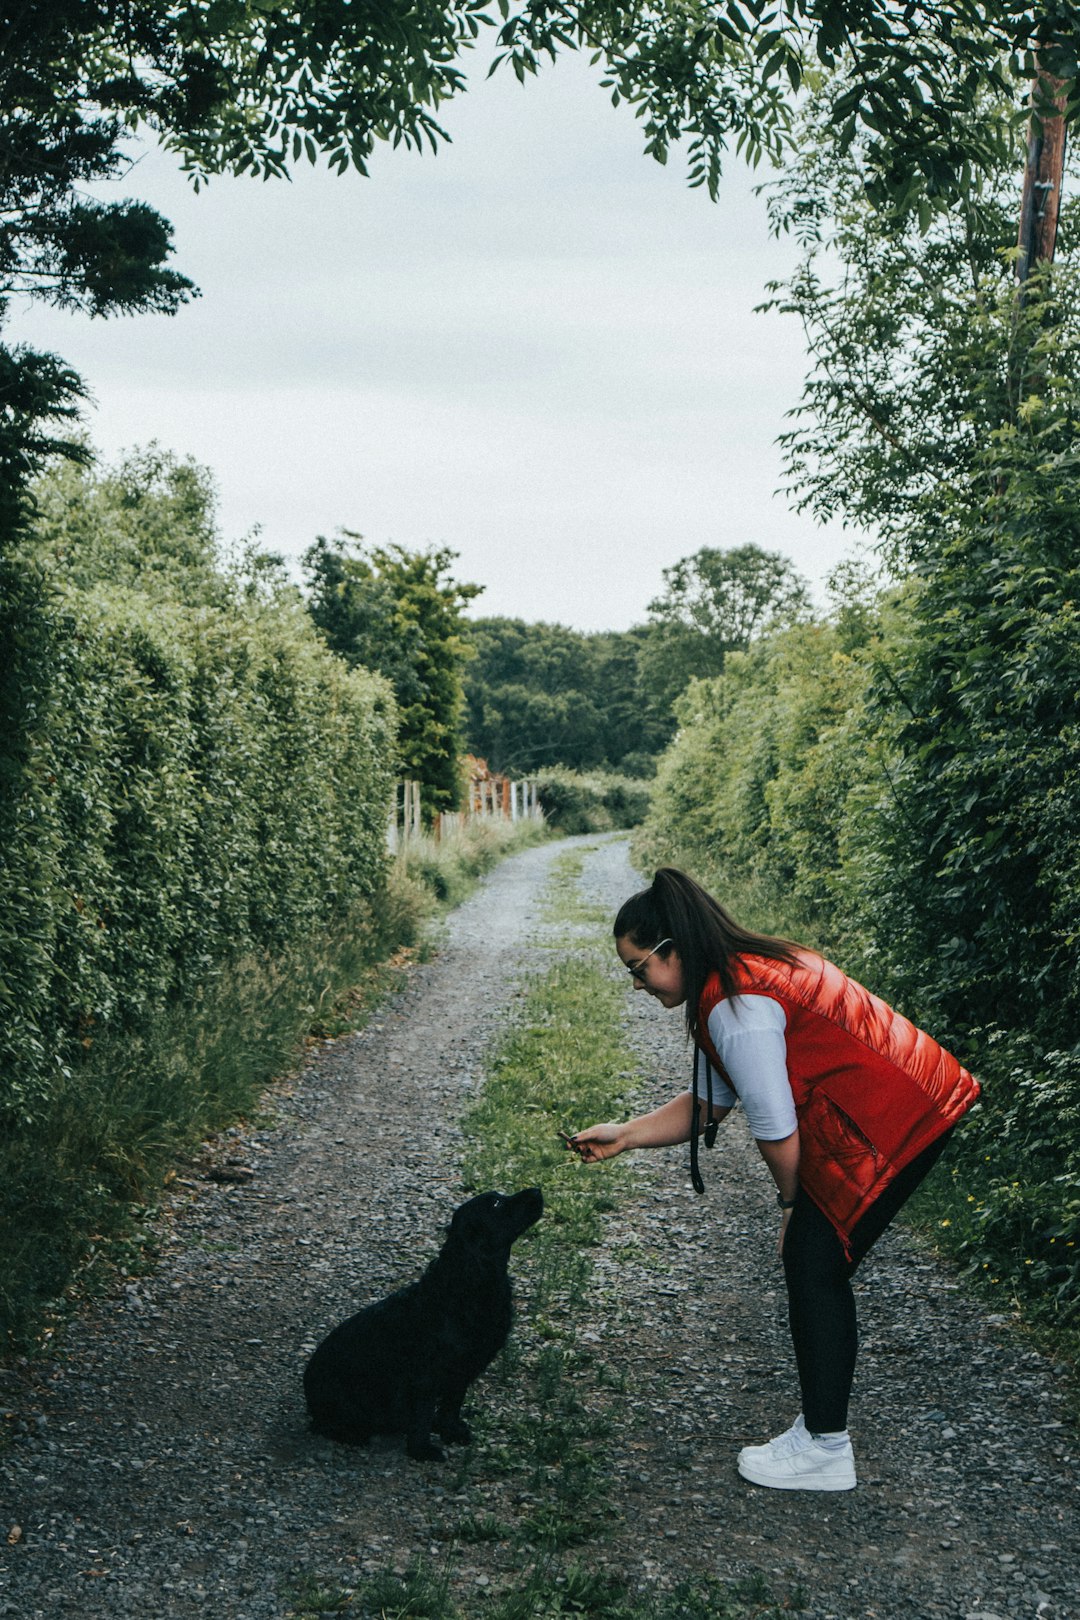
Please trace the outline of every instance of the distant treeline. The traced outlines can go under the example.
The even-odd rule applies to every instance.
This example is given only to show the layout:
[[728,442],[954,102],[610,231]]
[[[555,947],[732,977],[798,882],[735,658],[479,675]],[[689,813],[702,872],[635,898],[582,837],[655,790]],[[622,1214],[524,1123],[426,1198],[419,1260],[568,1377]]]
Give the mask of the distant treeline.
[[464,669],[469,747],[499,770],[521,772],[555,764],[582,771],[607,769],[642,778],[653,774],[656,757],[676,730],[675,701],[691,679],[719,673],[729,652],[745,649],[768,624],[793,622],[809,612],[809,592],[788,559],[750,543],[730,549],[706,547],[663,571],[663,591],[649,604],[645,622],[625,632],[578,632],[561,625],[494,617],[477,619],[469,628],[475,656]]
[[465,668],[466,730],[470,752],[486,759],[494,769],[514,774],[535,774],[540,768],[558,765],[583,772],[605,767],[632,776],[651,776],[656,756],[671,735],[671,722],[644,696],[640,682],[640,663],[648,633],[644,628],[622,633],[582,633],[558,624],[528,622],[506,617],[483,617],[472,622],[470,633],[475,656]]

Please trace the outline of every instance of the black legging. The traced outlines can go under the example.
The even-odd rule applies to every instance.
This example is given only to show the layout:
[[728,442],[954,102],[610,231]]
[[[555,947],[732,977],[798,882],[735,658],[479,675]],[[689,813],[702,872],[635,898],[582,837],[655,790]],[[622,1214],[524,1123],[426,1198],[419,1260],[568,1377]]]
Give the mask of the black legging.
[[804,1422],[814,1434],[844,1431],[858,1345],[856,1310],[850,1279],[862,1259],[939,1157],[951,1132],[947,1132],[902,1170],[854,1227],[851,1236],[852,1260],[848,1260],[834,1227],[801,1187],[785,1235],[783,1258],[789,1298],[789,1318],[802,1394]]

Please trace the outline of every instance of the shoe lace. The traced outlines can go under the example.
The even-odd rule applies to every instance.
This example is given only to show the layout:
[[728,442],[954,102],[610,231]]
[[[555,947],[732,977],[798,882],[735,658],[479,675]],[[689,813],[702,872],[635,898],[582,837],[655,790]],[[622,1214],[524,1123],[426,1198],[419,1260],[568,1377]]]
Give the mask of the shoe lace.
[[786,1457],[804,1449],[812,1442],[812,1438],[806,1428],[801,1425],[795,1425],[771,1443],[772,1454],[777,1457]]

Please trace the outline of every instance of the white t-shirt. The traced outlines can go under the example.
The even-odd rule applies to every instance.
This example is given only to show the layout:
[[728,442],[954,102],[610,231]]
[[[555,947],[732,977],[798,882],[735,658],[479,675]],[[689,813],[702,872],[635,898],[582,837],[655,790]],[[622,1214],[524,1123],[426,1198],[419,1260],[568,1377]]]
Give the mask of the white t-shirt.
[[779,1141],[792,1134],[798,1126],[786,1062],[786,1013],[779,1002],[764,995],[741,995],[718,1001],[708,1020],[709,1036],[731,1080],[731,1087],[712,1069],[714,1105],[729,1108],[741,1102],[752,1134],[756,1140]]

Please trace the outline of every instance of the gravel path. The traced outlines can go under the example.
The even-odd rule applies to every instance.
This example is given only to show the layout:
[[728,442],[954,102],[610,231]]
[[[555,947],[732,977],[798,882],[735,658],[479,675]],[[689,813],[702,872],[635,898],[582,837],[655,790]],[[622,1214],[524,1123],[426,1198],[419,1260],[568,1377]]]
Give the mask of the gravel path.
[[[539,895],[563,844],[535,848],[503,864],[450,920],[445,944],[362,1033],[318,1050],[267,1126],[233,1134],[216,1151],[255,1173],[237,1186],[190,1177],[163,1226],[164,1253],[152,1276],[130,1281],[71,1324],[52,1358],[5,1375],[0,1403],[15,1413],[13,1442],[0,1456],[0,1615],[49,1620],[58,1614],[180,1620],[214,1611],[223,1620],[282,1620],[289,1583],[305,1572],[402,1568],[413,1555],[446,1554],[440,1525],[475,1499],[484,1475],[482,1441],[473,1450],[469,1493],[450,1465],[414,1465],[388,1442],[357,1453],[308,1434],[298,1379],[311,1346],[343,1313],[419,1272],[460,1194],[458,1115],[482,1079],[485,1053],[506,1023],[544,928]],[[861,1488],[839,1497],[758,1491],[736,1478],[734,1450],[786,1427],[797,1407],[774,1242],[776,1208],[754,1147],[733,1120],[703,1163],[707,1195],[694,1197],[680,1150],[639,1157],[595,1262],[595,1286],[581,1334],[626,1372],[626,1393],[595,1392],[614,1462],[610,1529],[587,1556],[644,1585],[700,1572],[733,1579],[760,1572],[776,1595],[800,1588],[799,1607],[814,1620],[948,1616],[963,1620],[1080,1620],[1077,1441],[1064,1409],[1064,1379],[1010,1327],[964,1296],[945,1267],[895,1232],[880,1242],[860,1287],[863,1342],[852,1420]],[[651,1079],[641,1101],[662,1100],[687,1070],[679,1023],[644,996],[627,996],[628,1032]],[[588,895],[609,910],[636,884],[621,840],[599,843],[584,868]],[[466,1547],[454,1594],[497,1582],[519,1555],[509,1542]],[[512,1524],[516,1502],[495,1479],[480,1492]]]

